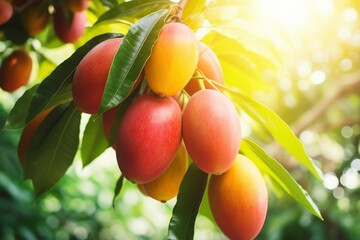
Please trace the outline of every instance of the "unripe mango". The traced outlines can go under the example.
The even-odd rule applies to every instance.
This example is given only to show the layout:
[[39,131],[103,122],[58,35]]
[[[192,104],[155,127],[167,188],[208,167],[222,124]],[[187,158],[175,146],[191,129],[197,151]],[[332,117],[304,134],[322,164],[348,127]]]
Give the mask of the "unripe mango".
[[102,42],[97,45],[86,54],[79,64],[74,75],[72,91],[75,105],[83,112],[94,114],[98,112],[100,106],[109,72],[113,60],[123,38],[112,38],[114,39],[109,39]]
[[181,23],[172,22],[164,26],[164,27],[160,33],[158,40],[153,47],[151,56],[150,57],[145,65],[145,74],[148,84],[152,91],[160,95],[171,96],[175,94],[185,87],[191,78],[196,68],[198,60],[198,46],[195,34],[193,32],[189,27]]
[[176,101],[170,97],[160,98],[154,95],[148,94],[144,94],[135,100],[130,106],[126,112],[118,129],[116,143],[116,153],[118,164],[122,173],[128,180],[138,183],[144,183],[152,181],[163,173],[171,163],[179,146],[181,138],[181,111]]
[[[221,66],[219,61],[216,55],[215,54],[205,43],[199,42],[199,60],[197,66],[198,70],[200,70],[208,79],[213,80],[221,84],[225,83],[224,82],[224,78]],[[185,87],[186,92],[187,92],[190,96],[201,89],[199,84],[199,80],[195,79],[191,79],[187,85]],[[214,89],[211,84],[204,80],[204,85],[206,89]],[[214,85],[218,88],[219,86]]]
[[0,26],[5,23],[11,18],[13,14],[13,10],[12,6],[8,1],[4,0],[0,0]]
[[206,89],[198,91],[192,96],[187,104],[183,114],[183,138],[188,152],[195,165],[203,171],[212,174],[220,174],[228,170],[233,162],[240,148],[241,136],[240,122],[239,117],[235,108],[231,101],[219,91]]
[[164,203],[169,200],[177,196],[181,182],[187,170],[188,162],[188,157],[185,145],[181,143],[177,152],[170,166],[166,170],[166,171],[153,181],[143,184],[144,189],[147,194],[148,195],[153,198]]
[[21,18],[22,16],[22,22],[25,29],[30,36],[34,36],[40,33],[46,26],[48,22],[49,18],[50,15],[48,10],[44,5],[42,2],[35,2],[24,10],[22,13]]
[[24,129],[21,135],[18,146],[18,154],[19,160],[22,166],[24,166],[25,156],[28,147],[35,133],[40,125],[51,111],[54,108],[50,108],[44,111],[31,121]]
[[54,29],[56,34],[59,38],[59,39],[65,43],[73,43],[77,41],[84,33],[85,31],[86,17],[86,13],[85,11],[73,13],[73,17],[71,22],[67,22],[64,15],[64,11],[61,7],[57,7],[55,8],[54,19]]
[[226,172],[221,175],[211,175],[208,188],[208,196],[211,211],[216,222],[219,227],[224,234],[231,239],[242,240],[247,240],[254,239],[260,231],[264,223],[266,216],[268,204],[268,198],[266,186],[263,178],[260,172],[253,162],[244,156],[238,155],[231,168]]
[[6,57],[1,66],[0,73],[0,86],[3,90],[8,92],[12,92],[25,85],[29,80],[32,68],[32,62],[31,58],[27,52],[23,50],[16,50],[12,53],[7,57]]

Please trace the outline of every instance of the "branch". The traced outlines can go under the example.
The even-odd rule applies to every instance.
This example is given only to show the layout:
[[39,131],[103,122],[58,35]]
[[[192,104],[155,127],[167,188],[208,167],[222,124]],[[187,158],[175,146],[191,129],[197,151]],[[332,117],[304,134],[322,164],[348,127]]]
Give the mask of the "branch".
[[333,90],[310,109],[292,126],[294,133],[298,136],[303,130],[307,128],[318,120],[334,102],[351,94],[356,92],[360,93],[360,71],[345,76],[339,80],[340,84],[337,85]]
[[182,17],[183,9],[184,9],[186,5],[188,0],[180,0],[179,5],[178,11],[176,15],[178,18],[179,19],[183,18]]
[[358,118],[351,119],[347,119],[336,122],[322,123],[317,124],[313,127],[315,131],[320,133],[329,130],[337,128],[341,128],[345,126],[347,126],[360,125],[360,117],[356,117]]

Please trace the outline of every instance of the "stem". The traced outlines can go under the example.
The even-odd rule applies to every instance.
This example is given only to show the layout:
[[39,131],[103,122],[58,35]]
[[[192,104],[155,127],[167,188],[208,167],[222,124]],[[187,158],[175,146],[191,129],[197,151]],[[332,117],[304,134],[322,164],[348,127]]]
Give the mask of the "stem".
[[[200,70],[196,69],[196,73],[201,75],[201,77],[196,77],[192,79],[198,79],[198,82],[201,88],[202,89],[206,89],[204,84],[204,80],[210,84],[215,90],[220,91],[214,84],[214,83],[218,83],[216,84],[219,85],[224,88],[226,87],[224,85],[217,82],[206,77]],[[231,91],[230,89],[227,90]],[[203,79],[203,80],[201,80],[199,79]]]
[[181,19],[182,17],[183,9],[184,9],[186,5],[188,0],[180,0],[179,5],[179,6],[176,16],[179,18],[177,19]]
[[187,90],[182,89],[182,93],[188,97],[190,100],[190,95],[185,91]]
[[202,79],[198,79],[197,81],[201,90],[202,90],[206,89],[204,82]]

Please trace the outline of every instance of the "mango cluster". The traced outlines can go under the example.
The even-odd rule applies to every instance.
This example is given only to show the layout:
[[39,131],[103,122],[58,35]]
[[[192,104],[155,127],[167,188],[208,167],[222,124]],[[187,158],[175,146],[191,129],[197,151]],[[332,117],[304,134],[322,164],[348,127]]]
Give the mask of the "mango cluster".
[[[51,18],[51,12],[53,15],[52,19],[55,33],[62,42],[67,43],[72,43],[78,40],[82,36],[85,31],[86,17],[86,10],[88,7],[90,0],[69,0],[61,1],[57,4],[51,7],[50,1],[46,0],[37,0],[33,1],[19,0],[0,0],[0,26],[5,24],[10,21],[13,15],[16,15],[14,21],[14,25],[11,25],[10,28],[19,28],[19,27],[25,31],[27,35],[31,37],[40,34],[48,24]],[[20,32],[16,31],[17,35],[13,37],[15,42],[20,41],[19,38],[24,38],[19,36]],[[20,20],[20,24],[16,21],[18,17]]]
[[[113,146],[116,152],[118,166],[126,179],[137,184],[142,193],[164,203],[175,197],[178,193],[181,182],[187,170],[189,161],[193,162],[199,169],[211,175],[208,187],[208,196],[211,210],[218,227],[231,239],[254,239],[260,231],[265,220],[268,202],[266,186],[261,174],[253,162],[244,156],[238,154],[241,141],[241,129],[239,116],[235,107],[218,86],[222,86],[224,79],[220,63],[213,51],[203,43],[199,42],[191,29],[179,22],[171,22],[164,26],[141,73],[135,82],[129,94],[146,81],[147,89],[135,98],[125,112],[118,126],[114,127],[114,120],[120,105],[103,113],[103,126],[105,135],[108,139],[111,131],[115,129],[116,140]],[[92,114],[98,113],[103,96],[110,68],[116,53],[123,40],[122,38],[112,38],[100,43],[87,53],[78,66],[74,75],[72,89],[74,103],[81,112]]]

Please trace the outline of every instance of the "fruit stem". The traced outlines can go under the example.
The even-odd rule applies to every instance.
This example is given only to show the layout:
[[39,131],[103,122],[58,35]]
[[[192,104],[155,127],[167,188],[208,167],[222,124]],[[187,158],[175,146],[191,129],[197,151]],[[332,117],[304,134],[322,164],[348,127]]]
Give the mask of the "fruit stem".
[[[199,80],[198,81],[201,88],[201,89],[205,89],[204,80],[207,82],[215,89],[218,91],[221,91],[213,84],[216,83],[218,85],[222,86],[222,84],[220,84],[217,82],[206,77],[202,72],[197,69],[196,72],[202,76],[199,78],[195,78],[198,79],[199,79]],[[200,80],[200,79],[204,79],[202,80]]]
[[190,95],[186,92],[187,91],[183,89],[181,90],[183,94],[185,94],[190,100]]
[[203,79],[199,79],[197,80],[201,90],[202,90],[206,89],[204,82],[204,80]]
[[177,19],[181,19],[183,11],[183,9],[184,9],[186,5],[188,0],[180,0],[179,5],[179,6],[176,16],[179,18]]

